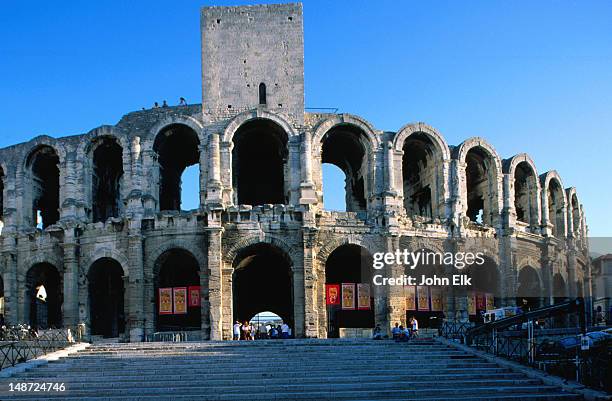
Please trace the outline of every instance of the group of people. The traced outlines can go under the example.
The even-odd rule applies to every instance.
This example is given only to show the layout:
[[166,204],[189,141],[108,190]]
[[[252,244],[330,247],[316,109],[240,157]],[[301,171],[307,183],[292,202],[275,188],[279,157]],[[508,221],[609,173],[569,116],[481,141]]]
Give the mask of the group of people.
[[257,339],[286,339],[291,337],[291,329],[288,324],[284,323],[276,326],[269,324],[261,325],[257,328],[247,321],[241,323],[237,320],[233,326],[233,340],[246,340],[251,341]]
[[[165,108],[169,107],[166,100],[163,100],[161,107],[158,102],[154,102],[153,109],[161,108]],[[186,106],[187,104],[186,100],[184,97],[180,97],[179,100],[179,106]],[[144,106],[142,109],[145,110]]]
[[[393,340],[397,342],[406,342],[412,338],[418,337],[419,328],[417,319],[415,317],[411,317],[408,323],[407,327],[405,327],[399,323],[396,323],[394,329],[393,327],[391,331]],[[376,325],[373,334],[373,339],[378,340],[383,339],[382,329],[381,331],[380,325]]]

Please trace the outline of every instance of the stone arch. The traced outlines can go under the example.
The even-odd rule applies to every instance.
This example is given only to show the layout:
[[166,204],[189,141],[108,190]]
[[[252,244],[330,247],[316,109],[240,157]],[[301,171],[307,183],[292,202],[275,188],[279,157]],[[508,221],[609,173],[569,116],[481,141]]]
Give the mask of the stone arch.
[[329,256],[334,250],[343,245],[357,245],[362,247],[368,251],[371,254],[375,253],[375,245],[365,239],[358,237],[360,236],[351,235],[344,237],[339,237],[334,236],[332,239],[326,238],[323,246],[318,250],[316,257],[317,261],[324,267],[327,260]]
[[536,167],[530,156],[525,153],[521,153],[516,155],[509,159],[504,160],[503,165],[503,173],[508,175],[510,181],[508,186],[509,192],[504,194],[507,204],[516,216],[517,220],[521,221],[528,224],[533,227],[539,227],[541,216],[540,194],[541,190]]
[[[63,281],[62,272],[58,266],[46,261],[30,264],[28,268],[24,273],[24,283],[22,300],[24,304],[24,318],[31,326],[41,329],[62,327]],[[32,260],[44,260],[41,254],[41,258],[32,258]]]
[[[401,195],[403,199],[405,212],[412,216],[419,216],[431,219],[439,218],[443,220],[446,216],[445,200],[448,199],[445,170],[450,157],[450,150],[444,138],[433,128],[423,123],[405,125],[394,137],[392,145],[395,151],[401,155]],[[385,168],[390,168],[388,162]]]
[[151,131],[151,136],[145,147],[151,149],[155,161],[152,166],[151,176],[158,200],[159,210],[166,210],[181,211],[183,206],[182,191],[182,185],[183,175],[187,169],[193,166],[197,166],[199,179],[198,178],[199,187],[196,204],[198,209],[200,205],[200,194],[202,190],[202,174],[203,168],[200,163],[202,158],[202,146],[205,140],[202,126],[197,120],[191,117],[180,116],[166,119],[156,125]]
[[[457,160],[459,169],[456,173],[463,188],[455,188],[455,191],[461,194],[462,214],[469,217],[471,221],[478,222],[480,213],[482,213],[481,223],[486,225],[493,226],[497,225],[500,217],[502,204],[502,168],[501,159],[493,147],[484,139],[480,137],[471,137],[453,150],[453,158]],[[483,184],[486,179],[486,185]]]
[[[531,309],[538,308],[543,306],[542,293],[545,287],[542,279],[541,270],[535,267],[531,264],[525,264],[518,268],[516,272],[516,278],[517,288],[516,293],[518,306],[526,306]],[[522,302],[524,298],[526,302]]]
[[106,258],[107,259],[111,259],[117,262],[121,267],[123,271],[123,276],[129,276],[129,261],[127,257],[121,252],[115,249],[105,247],[103,248],[96,249],[90,257],[88,257],[82,265],[86,268],[88,273],[93,264],[100,259]]
[[578,197],[577,192],[575,187],[571,187],[566,189],[567,209],[567,214],[568,234],[570,234],[576,238],[580,238],[582,235],[582,214],[581,205]]
[[83,136],[83,140],[79,144],[77,148],[77,154],[78,156],[89,154],[95,145],[95,140],[99,138],[108,137],[114,139],[121,146],[124,151],[124,157],[129,156],[130,145],[126,135],[121,129],[114,126],[104,125],[93,129]]
[[149,130],[149,137],[147,142],[152,146],[159,133],[161,132],[170,126],[175,125],[183,125],[189,127],[197,134],[200,145],[205,144],[206,140],[204,131],[204,127],[202,123],[194,117],[184,115],[182,116],[169,116],[158,122]]
[[5,196],[4,196],[6,185],[5,183],[6,179],[6,175],[5,164],[3,161],[0,165],[0,234],[1,236],[4,225],[4,212],[5,200],[4,202]]
[[178,249],[190,253],[197,261],[201,270],[206,265],[207,257],[204,252],[186,241],[174,240],[168,240],[155,247],[155,249],[147,253],[147,266],[152,266],[155,274],[155,264],[161,255],[173,249]]
[[62,202],[62,180],[63,176],[61,169],[65,159],[62,159],[61,152],[63,148],[47,137],[42,137],[34,141],[35,145],[31,147],[23,160],[22,169],[23,173],[23,219],[25,224],[34,227],[38,225],[38,216],[40,216],[43,229],[58,222],[60,218],[60,209]]
[[[540,175],[540,183],[542,190],[542,224],[545,226],[551,225],[552,229],[551,234],[556,237],[563,238],[567,232],[567,200],[565,194],[564,187],[560,176],[554,169]],[[548,234],[548,229],[546,226],[545,228]]]
[[417,133],[421,133],[427,136],[435,145],[440,154],[442,160],[450,160],[450,149],[446,141],[443,136],[439,131],[427,124],[420,122],[418,123],[411,123],[403,126],[393,138],[393,146],[394,150],[400,152],[402,149],[405,141],[412,135]]
[[228,144],[232,144],[234,134],[237,132],[239,128],[250,121],[260,119],[272,121],[284,130],[289,138],[293,137],[298,135],[291,125],[284,117],[279,114],[259,109],[244,112],[235,116],[225,128],[222,135],[222,141]]
[[298,250],[279,237],[261,232],[259,235],[252,235],[243,237],[231,244],[227,249],[223,249],[223,259],[227,266],[232,266],[239,252],[243,249],[258,243],[266,243],[274,246],[280,249],[290,257],[292,264],[291,268],[293,269],[299,263],[295,263],[300,259],[294,259],[294,255],[298,255]]
[[[125,332],[126,326],[126,305],[128,305],[126,294],[127,275],[128,267],[115,258],[112,251],[107,251],[104,256],[100,256],[87,265],[87,273],[84,277],[87,283],[87,321],[91,334],[107,337],[117,337]],[[114,253],[121,258],[122,254]],[[104,254],[99,250],[98,255]]]
[[369,143],[368,152],[375,152],[381,145],[381,140],[373,126],[366,120],[360,116],[343,113],[325,119],[319,122],[315,128],[312,140],[313,142],[313,150],[315,154],[319,154],[322,150],[320,148],[325,134],[338,125],[352,125],[363,131],[367,138]]

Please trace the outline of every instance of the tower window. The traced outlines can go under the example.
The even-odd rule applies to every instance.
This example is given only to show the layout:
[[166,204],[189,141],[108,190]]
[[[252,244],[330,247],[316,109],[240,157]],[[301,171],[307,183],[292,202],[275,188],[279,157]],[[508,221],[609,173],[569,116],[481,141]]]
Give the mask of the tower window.
[[260,83],[259,88],[259,104],[261,105],[263,105],[267,104],[266,93],[266,86],[264,83]]

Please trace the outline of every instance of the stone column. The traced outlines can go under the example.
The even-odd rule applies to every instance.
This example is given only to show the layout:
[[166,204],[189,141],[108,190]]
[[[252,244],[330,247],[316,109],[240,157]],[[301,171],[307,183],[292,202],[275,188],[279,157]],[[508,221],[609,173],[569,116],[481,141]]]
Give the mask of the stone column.
[[209,135],[208,158],[206,162],[206,153],[201,150],[200,155],[201,160],[199,164],[204,165],[208,161],[208,179],[206,191],[206,201],[208,205],[222,205],[223,201],[222,196],[221,167],[220,142],[219,133],[212,133]]
[[145,287],[152,288],[151,282],[147,287],[144,274],[144,263],[143,240],[141,229],[141,220],[137,219],[128,221],[130,225],[128,235],[128,254],[129,270],[128,287],[129,301],[127,304],[127,329],[129,333],[130,342],[136,342],[143,341],[146,333],[154,331],[154,322],[155,304],[150,300],[154,299],[154,294],[145,294]]
[[18,304],[17,281],[17,274],[16,251],[5,246],[3,250],[2,255],[5,264],[5,268],[3,276],[4,283],[5,319],[7,325],[14,325],[22,322],[18,314]]
[[[403,286],[393,285],[395,286],[387,286],[387,326],[381,327],[389,335],[391,335],[390,331],[396,323],[406,326],[406,300]],[[387,277],[399,277],[404,274],[404,266],[397,264],[388,265]],[[387,237],[387,252],[393,252],[400,248],[400,244],[399,237]]]
[[300,171],[301,169],[299,204],[313,204],[317,203],[316,193],[312,175],[312,139],[310,131],[305,131],[302,136],[300,151]]
[[63,257],[64,265],[63,289],[64,293],[63,312],[63,322],[64,326],[73,327],[79,324],[79,295],[78,284],[79,272],[78,251],[79,247],[78,240],[75,235],[75,227],[67,227],[64,231],[64,242],[63,247],[64,253]]
[[222,247],[222,228],[219,226],[211,229],[208,236],[208,263],[209,303],[210,307],[209,312],[210,316],[209,320],[210,324],[210,340],[223,340],[223,317],[222,308],[223,304],[222,295],[222,261],[221,257]]
[[304,298],[304,337],[314,338],[318,337],[318,329],[319,325],[318,312],[317,286],[325,284],[318,282],[314,264],[315,254],[314,248],[317,234],[315,230],[311,229],[304,229],[303,234],[303,246]]

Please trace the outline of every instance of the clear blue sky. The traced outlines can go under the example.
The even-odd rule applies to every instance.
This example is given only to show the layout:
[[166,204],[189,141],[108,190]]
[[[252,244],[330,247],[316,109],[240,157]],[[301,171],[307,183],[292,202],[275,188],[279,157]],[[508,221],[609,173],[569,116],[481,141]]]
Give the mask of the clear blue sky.
[[[567,187],[576,185],[581,202],[585,205],[591,236],[612,236],[612,184],[612,2],[541,1],[537,2],[468,1],[438,2],[378,1],[305,1],[305,29],[306,103],[308,107],[333,107],[365,117],[379,129],[396,130],[408,122],[424,121],[440,130],[451,145],[475,135],[487,137],[504,159],[522,151],[531,154],[540,173],[556,168]],[[100,125],[116,123],[123,114],[165,99],[174,104],[181,95],[191,103],[200,102],[200,57],[199,6],[237,4],[246,2],[200,1],[60,2],[3,2],[0,27],[0,147],[27,140],[41,133],[58,136],[82,133]]]

